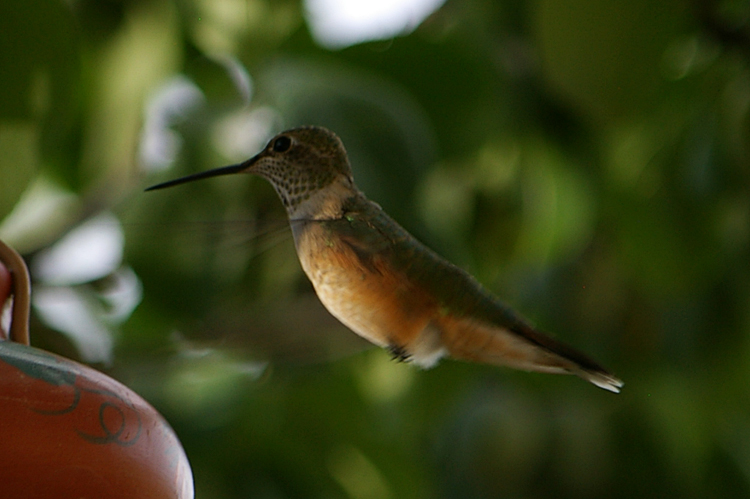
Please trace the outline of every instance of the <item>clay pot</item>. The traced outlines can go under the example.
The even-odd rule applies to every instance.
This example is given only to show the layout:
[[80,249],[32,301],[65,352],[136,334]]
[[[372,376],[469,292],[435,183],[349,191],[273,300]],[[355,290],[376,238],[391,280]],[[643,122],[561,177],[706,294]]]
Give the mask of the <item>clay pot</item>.
[[156,410],[130,389],[100,372],[59,356],[18,343],[0,340],[0,497],[7,499],[79,499],[83,498],[132,499],[190,499],[194,497],[192,473],[187,458],[174,432]]

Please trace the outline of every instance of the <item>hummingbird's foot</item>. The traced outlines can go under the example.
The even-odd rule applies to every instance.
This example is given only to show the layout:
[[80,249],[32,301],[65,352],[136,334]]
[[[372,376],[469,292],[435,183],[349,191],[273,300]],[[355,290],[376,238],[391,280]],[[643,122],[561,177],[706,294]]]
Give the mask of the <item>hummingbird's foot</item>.
[[392,355],[392,360],[399,362],[410,362],[412,359],[412,357],[403,346],[394,343],[388,344],[387,351]]

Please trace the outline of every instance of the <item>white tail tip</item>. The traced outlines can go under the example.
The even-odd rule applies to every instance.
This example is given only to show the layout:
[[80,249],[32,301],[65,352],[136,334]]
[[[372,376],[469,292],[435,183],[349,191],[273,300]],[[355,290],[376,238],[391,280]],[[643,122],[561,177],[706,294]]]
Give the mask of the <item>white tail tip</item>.
[[620,390],[625,384],[619,379],[611,375],[598,372],[582,371],[584,372],[577,373],[582,378],[601,388],[614,393],[620,393]]

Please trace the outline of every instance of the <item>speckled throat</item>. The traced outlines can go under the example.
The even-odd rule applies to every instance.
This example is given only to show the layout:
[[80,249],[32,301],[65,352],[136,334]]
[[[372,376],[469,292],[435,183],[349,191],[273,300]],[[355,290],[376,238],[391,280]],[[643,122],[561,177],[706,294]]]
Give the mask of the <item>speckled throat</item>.
[[330,170],[316,171],[303,167],[298,168],[287,160],[268,158],[256,167],[254,172],[269,181],[276,191],[288,212],[292,213],[298,209],[301,203],[308,200],[312,195],[331,184],[335,178],[334,172]]

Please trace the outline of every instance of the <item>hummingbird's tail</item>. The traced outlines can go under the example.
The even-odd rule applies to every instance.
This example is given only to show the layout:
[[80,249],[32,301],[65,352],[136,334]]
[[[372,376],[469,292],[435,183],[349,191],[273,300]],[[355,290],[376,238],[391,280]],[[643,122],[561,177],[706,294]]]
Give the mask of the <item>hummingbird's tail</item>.
[[467,318],[444,317],[440,322],[441,338],[450,355],[455,358],[484,363],[507,366],[523,370],[548,373],[573,374],[601,388],[619,394],[623,382],[585,355],[574,349],[537,331],[525,324],[518,324],[512,329],[481,322]]

